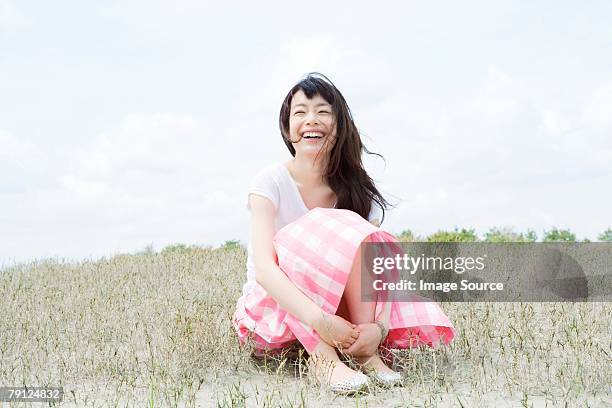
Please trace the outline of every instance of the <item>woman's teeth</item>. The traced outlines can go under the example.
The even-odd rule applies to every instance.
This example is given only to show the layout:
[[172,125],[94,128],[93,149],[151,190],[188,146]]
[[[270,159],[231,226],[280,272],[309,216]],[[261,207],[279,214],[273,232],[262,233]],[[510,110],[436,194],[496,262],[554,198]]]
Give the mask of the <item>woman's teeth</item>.
[[317,132],[305,132],[303,135],[304,138],[321,138],[322,136],[322,134]]

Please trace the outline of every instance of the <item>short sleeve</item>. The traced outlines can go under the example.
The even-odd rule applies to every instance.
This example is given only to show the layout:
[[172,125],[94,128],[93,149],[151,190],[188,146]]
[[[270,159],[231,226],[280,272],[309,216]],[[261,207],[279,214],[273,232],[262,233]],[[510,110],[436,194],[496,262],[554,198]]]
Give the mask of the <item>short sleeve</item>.
[[371,205],[371,209],[369,214],[368,221],[372,221],[376,219],[378,219],[381,224],[382,222],[383,211],[382,209],[377,202],[373,200]]
[[273,204],[275,209],[278,209],[279,197],[279,188],[273,172],[271,168],[266,168],[257,173],[251,181],[247,194],[246,206],[250,211],[249,198],[250,194],[256,194],[268,198]]

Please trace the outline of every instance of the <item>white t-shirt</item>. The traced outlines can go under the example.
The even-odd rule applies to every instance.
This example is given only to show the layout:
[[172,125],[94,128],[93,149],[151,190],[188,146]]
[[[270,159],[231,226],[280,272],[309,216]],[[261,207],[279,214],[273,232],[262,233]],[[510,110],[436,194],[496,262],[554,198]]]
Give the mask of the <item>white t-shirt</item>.
[[[294,221],[309,211],[302,198],[296,183],[290,174],[285,164],[281,162],[278,162],[268,166],[255,175],[250,185],[247,196],[246,208],[250,210],[248,198],[251,193],[263,196],[271,200],[276,210],[275,225],[275,232],[290,223]],[[251,290],[255,283],[255,272],[252,243],[249,241],[247,248],[247,281],[243,287],[243,294],[247,293]],[[370,213],[368,219],[370,221],[377,219],[382,220],[382,210],[378,204],[373,201]]]

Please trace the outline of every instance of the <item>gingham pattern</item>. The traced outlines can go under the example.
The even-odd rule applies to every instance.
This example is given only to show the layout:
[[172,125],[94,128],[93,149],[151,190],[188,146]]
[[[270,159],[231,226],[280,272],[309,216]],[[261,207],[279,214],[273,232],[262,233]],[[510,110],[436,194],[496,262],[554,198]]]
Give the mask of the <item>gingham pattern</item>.
[[[280,269],[284,271],[294,284],[326,312],[334,314],[338,307],[355,257],[361,243],[368,237],[375,242],[398,242],[394,236],[376,227],[351,210],[316,208],[276,232],[273,241]],[[251,338],[257,349],[266,350],[281,349],[290,346],[297,340],[311,353],[321,340],[316,331],[303,323],[282,308],[260,285],[256,284],[253,290],[240,298],[232,321],[242,345]],[[448,344],[454,336],[454,329],[448,318],[435,302],[396,302],[389,299],[391,306],[389,333],[383,345],[389,348],[406,348],[424,344],[435,346],[441,341]],[[376,316],[382,311],[383,302],[379,301],[376,307]],[[394,251],[394,245],[384,245],[385,250]],[[397,252],[402,250],[396,245]]]

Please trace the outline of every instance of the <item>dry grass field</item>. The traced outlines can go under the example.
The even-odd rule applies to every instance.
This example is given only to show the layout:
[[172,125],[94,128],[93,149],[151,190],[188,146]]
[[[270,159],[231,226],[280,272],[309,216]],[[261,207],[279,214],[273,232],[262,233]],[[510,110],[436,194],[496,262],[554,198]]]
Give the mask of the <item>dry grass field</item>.
[[44,260],[3,269],[0,273],[0,385],[64,386],[64,406],[201,406],[224,407],[259,406],[270,407],[325,406],[377,407],[382,406],[464,406],[612,406],[611,332],[612,310],[610,303],[446,303],[442,305],[459,332],[451,346],[436,350],[422,349],[394,352],[395,368],[402,371],[407,385],[389,390],[373,388],[369,394],[357,397],[336,397],[313,383],[304,368],[304,358],[252,360],[249,348],[240,349],[229,320],[245,277],[246,252],[243,247],[215,248],[182,248],[156,253],[152,251],[76,263],[56,260]]

